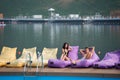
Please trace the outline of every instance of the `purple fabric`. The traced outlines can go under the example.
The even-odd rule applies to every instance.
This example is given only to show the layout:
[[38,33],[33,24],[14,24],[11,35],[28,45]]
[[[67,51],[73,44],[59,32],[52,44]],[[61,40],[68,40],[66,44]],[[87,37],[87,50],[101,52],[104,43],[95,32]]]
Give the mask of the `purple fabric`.
[[84,67],[88,67],[93,65],[93,63],[98,61],[99,59],[98,55],[94,52],[93,57],[92,55],[91,59],[85,59],[81,60],[75,64],[71,64],[71,67],[77,68]]
[[100,61],[93,64],[93,67],[98,68],[110,68],[115,66],[115,63],[118,63],[120,58],[120,50],[115,51],[106,53],[105,57]]
[[70,65],[72,63],[69,61],[65,61],[57,59],[50,59],[48,62],[48,66],[50,67],[63,68]]
[[79,46],[71,46],[72,48],[73,49],[69,52],[68,57],[73,60],[77,60],[78,58],[78,54]]
[[115,63],[115,67],[118,69],[120,69],[120,61],[117,63]]
[[[65,61],[58,59],[49,59],[48,64],[49,67],[54,67],[63,68],[68,66],[71,65],[71,61]],[[72,48],[73,49],[69,52],[68,57],[73,60],[77,60],[78,58],[78,54],[79,46],[71,46]]]

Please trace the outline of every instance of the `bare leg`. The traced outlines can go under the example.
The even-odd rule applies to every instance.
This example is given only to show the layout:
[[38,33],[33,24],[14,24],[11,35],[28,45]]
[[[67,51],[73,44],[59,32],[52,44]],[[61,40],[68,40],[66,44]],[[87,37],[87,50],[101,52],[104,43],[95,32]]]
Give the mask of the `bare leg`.
[[65,55],[65,60],[70,61],[72,60],[66,56]]
[[75,64],[81,60],[74,60],[73,59],[72,64]]
[[64,55],[61,59],[61,60],[65,60],[65,56]]
[[68,58],[66,55],[64,59],[68,61],[71,61],[72,64],[75,64],[80,61],[80,59],[78,60],[73,60],[69,58]]
[[65,60],[65,54],[62,54],[60,59],[63,60]]

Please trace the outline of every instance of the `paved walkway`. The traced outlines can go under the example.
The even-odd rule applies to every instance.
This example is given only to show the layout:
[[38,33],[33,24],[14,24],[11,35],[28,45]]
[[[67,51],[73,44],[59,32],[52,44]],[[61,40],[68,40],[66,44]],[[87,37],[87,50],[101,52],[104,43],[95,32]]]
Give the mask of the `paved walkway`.
[[[61,76],[87,76],[102,77],[119,77],[120,79],[120,70],[118,69],[101,69],[87,68],[46,68],[48,67],[45,68],[37,74],[40,75],[46,75]],[[11,68],[1,67],[0,70],[0,74],[1,76],[4,75],[8,75],[6,76],[11,75],[24,75],[24,68]],[[33,69],[29,70],[30,74],[35,75],[36,73],[36,68],[31,68]]]

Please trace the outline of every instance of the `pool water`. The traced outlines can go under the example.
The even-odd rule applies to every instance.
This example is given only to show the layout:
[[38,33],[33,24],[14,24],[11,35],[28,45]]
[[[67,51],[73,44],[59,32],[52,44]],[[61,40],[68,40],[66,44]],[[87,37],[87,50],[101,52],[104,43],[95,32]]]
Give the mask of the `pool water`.
[[33,76],[30,77],[26,76],[28,77],[20,76],[0,76],[0,80],[120,80],[120,78],[108,78],[104,77],[106,78],[98,77],[88,77],[74,76],[35,76],[37,77]]

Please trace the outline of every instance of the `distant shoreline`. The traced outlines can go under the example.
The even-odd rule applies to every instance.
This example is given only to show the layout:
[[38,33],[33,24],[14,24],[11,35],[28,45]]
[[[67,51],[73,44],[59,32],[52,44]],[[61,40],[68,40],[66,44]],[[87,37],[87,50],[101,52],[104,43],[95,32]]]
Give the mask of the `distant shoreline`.
[[21,22],[25,23],[23,22],[28,23],[26,22],[36,23],[44,23],[48,22],[53,23],[77,23],[84,24],[88,23],[99,24],[120,24],[120,18],[109,18],[111,19],[107,18],[95,19],[38,19],[30,18],[26,19],[28,18],[23,19],[25,18],[21,19],[23,18],[19,19],[11,19],[7,18],[9,19],[0,19],[0,22],[10,23],[14,22],[18,23]]

